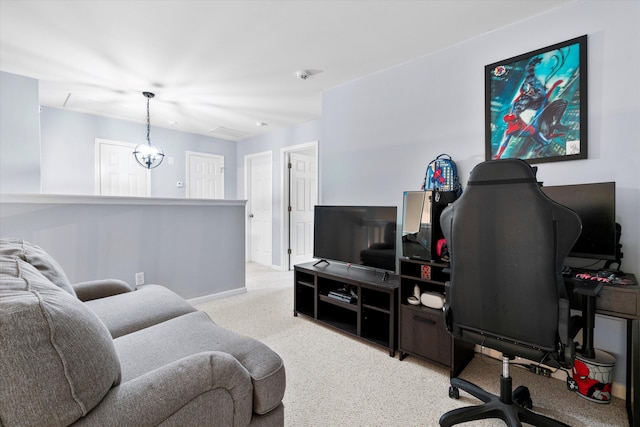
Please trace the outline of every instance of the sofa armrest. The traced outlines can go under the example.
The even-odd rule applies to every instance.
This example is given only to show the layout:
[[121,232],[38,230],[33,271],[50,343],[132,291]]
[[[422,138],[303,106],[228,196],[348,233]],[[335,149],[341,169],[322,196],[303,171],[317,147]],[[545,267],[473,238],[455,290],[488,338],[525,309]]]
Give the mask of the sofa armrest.
[[115,279],[105,279],[103,280],[96,280],[77,283],[72,285],[78,298],[82,301],[86,301],[111,296],[135,290],[127,283],[121,280]]
[[[100,403],[84,417],[76,421],[72,426],[130,426],[157,425],[165,422],[169,425],[223,425],[244,426],[249,425],[252,415],[252,385],[250,375],[238,361],[227,353],[213,351],[198,353],[171,363],[112,388]],[[224,404],[230,402],[232,407]]]

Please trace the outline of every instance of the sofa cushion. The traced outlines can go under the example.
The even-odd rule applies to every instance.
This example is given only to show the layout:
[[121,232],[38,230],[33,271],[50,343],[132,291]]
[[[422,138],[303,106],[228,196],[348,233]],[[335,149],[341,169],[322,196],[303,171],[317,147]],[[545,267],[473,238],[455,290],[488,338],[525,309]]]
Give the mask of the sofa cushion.
[[68,425],[89,412],[120,379],[120,367],[111,336],[100,320],[78,300],[50,282],[31,265],[19,257],[0,256],[0,420],[6,425],[55,426]]
[[0,255],[15,256],[19,257],[32,265],[46,277],[50,281],[73,296],[76,295],[74,290],[62,267],[48,254],[40,247],[20,239],[1,238],[0,241]]
[[121,362],[123,382],[139,376],[172,362],[200,352],[221,351],[234,356],[249,373],[253,384],[253,411],[258,414],[265,414],[280,405],[285,389],[285,372],[282,359],[266,345],[252,338],[242,336],[216,325],[204,312],[196,311],[121,337],[114,340],[116,350]]
[[113,338],[119,337],[187,313],[197,311],[194,307],[172,291],[160,285],[143,285],[136,290],[103,298],[86,301],[85,305],[93,311],[103,322],[107,327]]

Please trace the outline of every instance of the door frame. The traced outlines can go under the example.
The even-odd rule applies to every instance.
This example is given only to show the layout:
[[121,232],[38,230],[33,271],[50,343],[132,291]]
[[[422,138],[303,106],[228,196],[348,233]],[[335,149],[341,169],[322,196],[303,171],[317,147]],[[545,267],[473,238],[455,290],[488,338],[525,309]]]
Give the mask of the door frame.
[[[106,144],[118,146],[125,148],[130,148],[132,157],[137,144],[126,142],[99,138],[95,138],[94,143],[94,157],[95,161],[94,172],[94,195],[101,195],[101,169],[102,165],[101,152],[101,145]],[[146,197],[151,197],[151,178],[150,169],[146,169],[146,174],[147,192]]]
[[291,269],[289,256],[288,252],[289,246],[290,226],[290,222],[288,209],[290,196],[290,188],[288,164],[288,155],[294,152],[305,151],[311,148],[314,151],[316,171],[316,199],[320,205],[320,188],[319,171],[318,140],[310,142],[281,148],[281,196],[281,212],[282,216],[280,241],[282,265],[282,271],[288,271]]
[[219,199],[225,199],[225,156],[223,155],[208,153],[192,151],[185,151],[185,182],[186,186],[185,197],[187,198],[191,198],[190,191],[191,193],[190,184],[190,156],[193,155],[200,157],[205,157],[222,160],[221,182],[222,186],[222,197]]
[[[264,156],[269,158],[271,165],[271,169],[273,174],[273,151],[270,150],[244,155],[244,194],[247,201],[245,208],[245,262],[249,262],[251,259],[251,239],[248,216],[251,208],[250,203],[251,203],[249,191],[249,178],[251,170],[250,164],[250,160],[255,158]],[[272,241],[271,260],[271,264],[273,264],[273,236],[271,236]],[[273,204],[273,185],[271,185],[271,194],[272,206]],[[273,206],[272,208],[272,222],[273,220]],[[273,235],[273,226],[271,232]]]

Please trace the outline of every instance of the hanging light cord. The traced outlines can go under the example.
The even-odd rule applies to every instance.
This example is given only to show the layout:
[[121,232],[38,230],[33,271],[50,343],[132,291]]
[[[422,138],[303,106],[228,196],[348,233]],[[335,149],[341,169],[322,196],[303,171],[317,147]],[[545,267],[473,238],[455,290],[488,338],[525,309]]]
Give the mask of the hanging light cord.
[[150,136],[150,110],[149,105],[150,101],[150,97],[147,97],[147,134],[146,136],[147,142],[150,146],[151,145]]

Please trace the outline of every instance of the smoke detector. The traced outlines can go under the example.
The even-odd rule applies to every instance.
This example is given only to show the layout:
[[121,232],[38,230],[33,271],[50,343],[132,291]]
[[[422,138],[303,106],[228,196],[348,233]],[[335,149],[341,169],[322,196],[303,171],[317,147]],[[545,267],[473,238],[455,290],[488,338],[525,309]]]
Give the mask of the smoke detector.
[[307,70],[300,70],[296,72],[296,75],[299,79],[304,80],[305,80],[312,76],[312,75],[311,71]]

